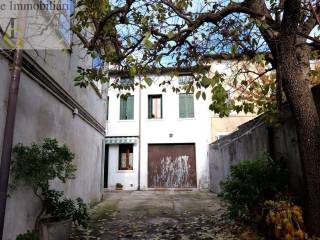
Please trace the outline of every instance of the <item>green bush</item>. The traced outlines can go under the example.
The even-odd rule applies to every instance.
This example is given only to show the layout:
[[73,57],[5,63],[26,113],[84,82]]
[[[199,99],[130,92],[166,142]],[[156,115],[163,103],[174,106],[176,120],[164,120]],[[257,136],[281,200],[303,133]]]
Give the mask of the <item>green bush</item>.
[[234,218],[240,218],[244,219],[248,217],[253,213],[259,209],[259,207],[265,200],[272,199],[277,193],[287,191],[288,187],[288,174],[283,162],[273,160],[266,154],[265,154],[255,160],[248,160],[242,161],[237,165],[231,167],[230,176],[225,181],[221,182],[222,192],[220,195],[229,205],[228,209],[231,217]]
[[[40,222],[68,220],[73,220],[74,222],[85,226],[85,225],[88,218],[87,207],[79,197],[76,201],[67,198],[63,198],[63,192],[49,189],[49,181],[58,179],[64,183],[65,183],[67,179],[73,179],[76,168],[73,164],[74,154],[70,151],[66,145],[59,145],[57,140],[46,138],[41,145],[34,143],[29,146],[18,144],[13,149],[13,156],[11,169],[12,183],[11,188],[14,189],[20,184],[31,187],[34,193],[42,202],[42,209],[36,220],[35,229],[38,230]],[[27,232],[25,236],[31,236]]]
[[89,218],[88,214],[87,207],[83,202],[82,198],[77,198],[76,201],[69,198],[63,198],[63,192],[58,191],[54,190],[49,190],[45,192],[44,191],[43,196],[44,196],[43,205],[44,212],[43,213],[42,221],[55,222],[66,220],[72,220],[76,223],[85,227]]
[[34,231],[32,231],[28,230],[27,232],[23,234],[19,234],[16,238],[16,240],[39,240],[37,233]]
[[76,169],[72,162],[74,158],[74,154],[70,152],[70,151],[66,145],[59,146],[58,140],[46,138],[41,145],[34,143],[29,146],[27,146],[20,144],[16,145],[13,149],[13,156],[11,168],[11,173],[13,181],[11,187],[15,188],[19,184],[30,186],[36,194],[38,194],[49,189],[49,181],[57,178],[63,182],[64,182],[68,179],[73,179]]

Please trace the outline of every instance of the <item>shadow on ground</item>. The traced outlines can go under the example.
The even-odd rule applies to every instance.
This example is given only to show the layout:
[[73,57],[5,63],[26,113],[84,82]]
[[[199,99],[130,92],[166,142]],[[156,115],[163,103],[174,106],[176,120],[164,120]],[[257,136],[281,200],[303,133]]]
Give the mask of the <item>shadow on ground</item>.
[[182,192],[168,191],[162,192],[144,191],[138,192],[109,192],[105,194],[105,200],[94,208],[91,213],[91,221],[88,229],[75,228],[71,239],[77,240],[84,239],[99,239],[103,240],[126,239],[203,239],[227,240],[239,239],[239,228],[227,218],[225,208],[222,203],[215,194],[204,192]]

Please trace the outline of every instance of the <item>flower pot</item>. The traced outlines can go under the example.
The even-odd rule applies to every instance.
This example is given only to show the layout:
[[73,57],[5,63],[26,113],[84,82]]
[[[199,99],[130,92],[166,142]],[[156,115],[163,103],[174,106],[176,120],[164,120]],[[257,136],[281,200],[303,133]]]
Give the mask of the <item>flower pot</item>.
[[119,183],[117,183],[115,187],[116,190],[119,191],[123,190],[123,185]]
[[40,223],[40,240],[68,240],[71,232],[72,226],[72,220],[64,220],[66,221],[54,222],[46,222]]

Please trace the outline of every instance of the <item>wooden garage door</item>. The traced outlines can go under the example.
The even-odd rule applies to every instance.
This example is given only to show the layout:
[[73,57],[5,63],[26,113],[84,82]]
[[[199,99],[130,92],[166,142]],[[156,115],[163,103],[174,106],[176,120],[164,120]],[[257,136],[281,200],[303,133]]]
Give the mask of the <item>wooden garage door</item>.
[[148,186],[151,188],[193,188],[197,187],[196,169],[195,146],[194,144],[176,144],[172,145],[166,144],[158,144],[154,145],[149,145],[148,152]]

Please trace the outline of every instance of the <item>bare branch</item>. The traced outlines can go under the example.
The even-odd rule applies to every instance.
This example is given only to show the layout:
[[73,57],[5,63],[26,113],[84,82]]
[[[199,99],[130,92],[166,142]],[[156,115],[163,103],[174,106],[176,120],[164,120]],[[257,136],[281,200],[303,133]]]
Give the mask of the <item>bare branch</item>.
[[192,25],[192,20],[188,18],[184,12],[175,7],[175,5],[171,2],[167,0],[161,0],[162,3],[169,7],[181,18],[185,20],[188,24],[188,25]]

